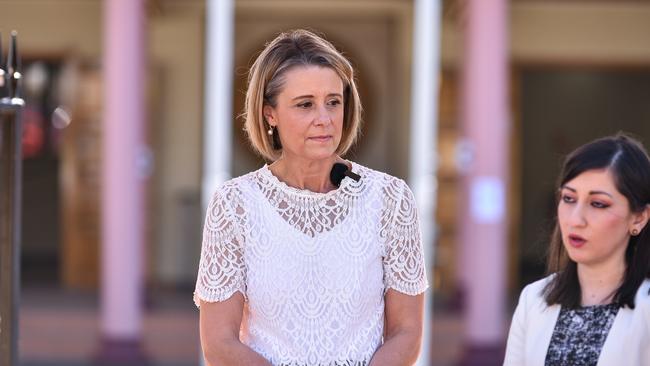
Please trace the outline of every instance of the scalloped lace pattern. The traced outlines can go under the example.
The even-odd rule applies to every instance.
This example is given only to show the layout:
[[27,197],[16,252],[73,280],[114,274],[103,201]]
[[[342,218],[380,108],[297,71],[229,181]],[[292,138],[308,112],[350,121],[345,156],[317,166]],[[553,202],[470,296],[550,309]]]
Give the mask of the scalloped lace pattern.
[[354,163],[352,169],[362,177],[359,183],[345,177],[339,189],[326,193],[316,193],[291,187],[277,179],[266,166],[256,171],[227,182],[218,189],[209,206],[205,221],[202,250],[194,298],[196,304],[226,300],[238,290],[247,300],[241,334],[242,341],[276,365],[301,366],[313,365],[332,366],[359,366],[367,364],[382,341],[384,322],[384,294],[390,288],[409,295],[420,294],[428,287],[416,206],[411,191],[403,181]]

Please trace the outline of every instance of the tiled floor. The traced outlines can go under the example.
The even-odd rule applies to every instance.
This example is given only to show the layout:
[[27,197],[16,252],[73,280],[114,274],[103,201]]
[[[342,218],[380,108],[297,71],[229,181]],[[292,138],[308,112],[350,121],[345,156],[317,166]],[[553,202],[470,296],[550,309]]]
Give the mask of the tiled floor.
[[[20,316],[20,338],[19,345],[21,366],[91,366],[99,343],[99,324],[97,299],[95,294],[63,291],[48,289],[30,289],[23,292]],[[153,366],[197,366],[199,356],[198,313],[191,300],[191,291],[162,293],[149,297],[143,325],[143,347]],[[458,357],[461,343],[461,325],[457,316],[446,314],[435,314],[432,330],[432,366],[451,366]]]
[[[93,358],[97,352],[100,338],[98,303],[96,294],[91,293],[69,292],[46,289],[31,289],[23,291],[20,314],[19,352],[22,366],[57,366],[61,365],[78,366],[90,365]],[[198,321],[198,312],[191,301],[191,293],[175,292],[156,295],[149,303],[143,319],[143,349],[154,365],[177,366],[190,366],[198,365],[199,352]]]

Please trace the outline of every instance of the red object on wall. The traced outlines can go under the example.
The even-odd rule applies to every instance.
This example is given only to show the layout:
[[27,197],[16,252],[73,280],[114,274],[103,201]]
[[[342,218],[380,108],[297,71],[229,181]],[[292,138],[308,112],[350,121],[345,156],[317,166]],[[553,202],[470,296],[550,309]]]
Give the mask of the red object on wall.
[[23,158],[32,158],[36,156],[41,152],[43,148],[45,135],[44,132],[44,116],[37,110],[28,106],[26,106],[23,112],[23,131],[22,142]]

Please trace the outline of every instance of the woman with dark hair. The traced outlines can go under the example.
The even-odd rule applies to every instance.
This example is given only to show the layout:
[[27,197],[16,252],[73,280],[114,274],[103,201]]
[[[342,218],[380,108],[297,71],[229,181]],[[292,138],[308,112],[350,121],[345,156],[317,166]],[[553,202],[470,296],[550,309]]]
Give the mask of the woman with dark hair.
[[548,277],[526,286],[522,292],[511,324],[504,365],[570,365],[574,366],[591,365],[650,365],[650,230],[646,225],[650,216],[650,160],[641,143],[623,134],[592,141],[577,149],[566,158],[558,183],[557,225],[552,236],[548,261]]

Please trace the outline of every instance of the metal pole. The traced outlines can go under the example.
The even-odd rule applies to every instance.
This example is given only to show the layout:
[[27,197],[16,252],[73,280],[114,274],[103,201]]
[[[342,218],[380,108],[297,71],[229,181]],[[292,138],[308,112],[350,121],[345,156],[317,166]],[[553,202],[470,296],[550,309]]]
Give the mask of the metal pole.
[[[232,143],[232,107],[234,43],[235,0],[206,0],[206,11],[205,46],[206,49],[205,64],[204,132],[202,195],[202,207],[205,212],[214,191],[217,187],[231,177]],[[203,353],[200,349],[199,366],[205,365]]]
[[[16,32],[12,32],[12,41],[9,52],[9,60],[6,74],[0,61],[0,65],[0,114],[0,366],[13,366],[17,364],[18,356],[17,340],[18,336],[18,316],[20,264],[20,238],[22,159],[22,126],[20,118],[20,112],[25,102],[16,96],[18,92],[18,82],[20,78],[19,65],[16,44]],[[0,59],[3,54],[0,48]]]
[[[435,215],[436,208],[437,182],[436,176],[438,161],[437,155],[438,123],[438,109],[441,19],[441,11],[442,5],[440,0],[416,0],[414,4],[413,57],[411,99],[411,135],[409,168],[409,180],[417,202],[420,216],[426,266],[429,271],[430,284],[433,284],[432,271],[434,264],[436,228]],[[433,319],[433,285],[425,294],[424,330],[422,348],[416,366],[430,365],[431,338]]]
[[204,108],[204,134],[202,199],[203,209],[207,209],[211,197],[217,187],[231,177],[232,143],[232,98],[233,82],[235,5],[233,0],[207,0],[206,5],[206,46],[205,75],[206,73]]

